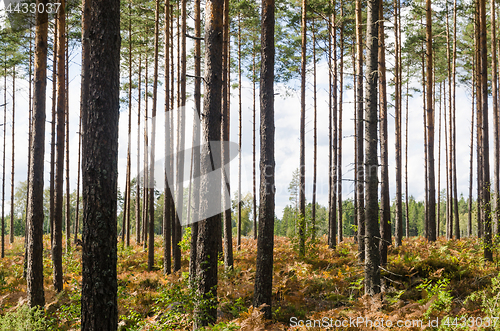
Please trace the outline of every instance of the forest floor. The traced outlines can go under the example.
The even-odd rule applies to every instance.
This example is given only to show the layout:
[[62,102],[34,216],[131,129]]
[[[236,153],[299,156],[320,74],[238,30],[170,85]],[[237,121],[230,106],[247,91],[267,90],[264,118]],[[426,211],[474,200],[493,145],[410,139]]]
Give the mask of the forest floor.
[[[334,250],[328,249],[325,238],[307,246],[308,250],[305,258],[299,259],[295,242],[287,238],[275,237],[272,321],[263,320],[260,311],[251,307],[254,286],[256,243],[253,239],[243,238],[241,249],[234,252],[234,269],[228,272],[220,262],[218,290],[219,302],[217,324],[210,330],[390,330],[484,330],[500,330],[500,270],[498,264],[487,262],[482,258],[482,243],[476,238],[448,241],[442,238],[432,244],[421,238],[405,239],[401,248],[389,248],[389,262],[382,271],[384,294],[373,297],[364,296],[363,269],[357,258],[357,246],[350,237]],[[158,268],[151,272],[147,272],[147,254],[141,245],[126,247],[118,243],[118,280],[119,330],[192,330],[192,312],[197,296],[188,287],[188,266],[189,252],[183,248],[181,272],[165,276],[162,269],[162,242],[159,236],[155,244],[155,258]],[[23,238],[17,238],[13,245],[7,244],[5,258],[0,262],[0,330],[16,330],[20,322],[35,318],[42,321],[32,321],[31,330],[78,330],[80,326],[81,248],[73,249],[63,258],[64,278],[64,290],[58,294],[53,291],[50,251],[44,250],[45,316],[33,315],[22,308],[26,301],[26,282],[23,277]],[[185,238],[182,243],[186,246],[189,241]],[[49,247],[47,236],[44,247]],[[499,257],[496,251],[495,260]]]

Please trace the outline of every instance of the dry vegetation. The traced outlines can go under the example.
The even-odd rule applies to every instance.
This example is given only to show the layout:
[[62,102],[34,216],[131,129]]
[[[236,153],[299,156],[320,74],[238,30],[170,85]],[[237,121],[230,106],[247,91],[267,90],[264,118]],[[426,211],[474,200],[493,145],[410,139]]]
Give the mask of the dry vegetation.
[[[370,298],[363,295],[363,270],[356,257],[356,246],[350,238],[334,251],[328,249],[324,238],[318,243],[310,244],[306,259],[299,260],[294,241],[276,236],[273,288],[273,321],[264,321],[258,309],[251,308],[255,270],[256,241],[245,238],[240,251],[235,251],[235,270],[225,271],[221,262],[219,269],[219,298],[218,323],[212,330],[287,330],[292,328],[291,318],[328,321],[355,319],[361,317],[374,321],[421,320],[425,321],[439,319],[440,329],[458,330],[485,329],[471,324],[487,317],[499,317],[500,279],[498,265],[486,262],[482,258],[482,245],[476,238],[446,241],[441,239],[432,244],[420,238],[409,238],[399,249],[390,249],[389,262],[382,272],[385,293],[381,296]],[[141,246],[124,247],[119,242],[118,261],[118,296],[121,330],[191,330],[192,310],[197,299],[195,293],[189,290],[187,273],[189,252],[183,251],[182,272],[164,277],[161,267],[152,272],[147,272],[146,253]],[[77,248],[64,257],[64,291],[57,295],[52,289],[52,270],[49,250],[44,251],[46,308],[45,329],[62,330],[79,330],[81,273],[80,268],[81,249]],[[0,308],[3,318],[0,322],[0,330],[9,330],[5,315],[16,315],[25,301],[26,285],[23,275],[23,243],[19,237],[13,246],[7,246],[7,254],[0,265]],[[157,238],[155,246],[157,266],[162,266],[161,239]],[[343,327],[344,330],[370,329],[363,327]],[[421,329],[420,327],[408,328],[393,327],[393,329]],[[293,327],[297,330],[315,328]],[[450,325],[445,327],[446,316]],[[49,246],[46,236],[45,248]],[[500,321],[495,329],[500,329]]]

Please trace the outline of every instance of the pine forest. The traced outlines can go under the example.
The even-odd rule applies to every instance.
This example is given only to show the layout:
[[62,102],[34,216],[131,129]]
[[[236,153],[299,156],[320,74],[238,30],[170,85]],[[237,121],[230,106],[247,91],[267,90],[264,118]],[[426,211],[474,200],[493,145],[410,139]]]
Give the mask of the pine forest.
[[500,45],[497,34],[500,0],[3,0],[0,4],[0,178],[1,187],[0,331],[115,330],[500,330],[500,121],[499,68]]

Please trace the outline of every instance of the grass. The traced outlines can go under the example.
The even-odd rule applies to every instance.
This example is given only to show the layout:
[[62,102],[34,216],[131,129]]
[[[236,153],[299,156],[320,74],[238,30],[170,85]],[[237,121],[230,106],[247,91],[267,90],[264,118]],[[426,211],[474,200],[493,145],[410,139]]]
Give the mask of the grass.
[[[291,329],[291,319],[331,321],[363,318],[373,320],[381,319],[394,322],[410,319],[462,321],[483,319],[499,316],[500,275],[497,264],[483,261],[481,242],[475,238],[447,241],[441,238],[433,244],[421,238],[409,238],[398,248],[390,247],[388,263],[381,272],[384,294],[372,298],[364,296],[364,268],[357,259],[357,245],[350,238],[340,244],[335,251],[328,249],[325,238],[321,238],[310,253],[300,260],[290,240],[282,237],[275,237],[272,320],[264,321],[258,309],[251,308],[255,271],[256,241],[243,237],[241,249],[234,252],[234,270],[227,271],[220,265],[218,292],[218,321],[212,330],[286,330]],[[124,246],[118,243],[118,284],[119,326],[121,330],[192,330],[192,312],[197,296],[188,286],[188,251],[183,251],[181,272],[164,276],[162,270],[161,238],[157,237],[155,245],[156,271],[147,271],[147,252],[139,245]],[[30,329],[38,327],[45,330],[78,330],[80,322],[81,248],[73,249],[64,258],[64,291],[55,294],[52,284],[52,264],[49,250],[44,250],[44,277],[46,304],[45,315],[25,309],[26,283],[23,277],[23,238],[16,238],[15,243],[6,245],[6,257],[0,261],[0,326],[7,325],[9,330],[25,330],[12,321],[23,320],[34,322]],[[441,325],[433,329],[486,329],[475,324],[463,328],[459,325]],[[493,319],[488,329],[500,329],[500,322],[493,328]],[[45,236],[45,247],[49,247],[49,238]],[[420,329],[411,326],[397,329]],[[298,325],[294,330],[307,329]]]

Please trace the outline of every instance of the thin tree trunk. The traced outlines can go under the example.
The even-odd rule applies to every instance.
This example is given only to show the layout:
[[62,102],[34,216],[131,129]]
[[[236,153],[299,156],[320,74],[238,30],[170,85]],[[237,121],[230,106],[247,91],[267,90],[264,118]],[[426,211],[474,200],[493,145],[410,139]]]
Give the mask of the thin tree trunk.
[[357,104],[355,112],[357,113],[357,117],[355,121],[356,125],[356,134],[357,140],[356,147],[357,153],[356,157],[357,161],[356,166],[358,168],[356,176],[357,208],[358,240],[358,257],[360,261],[365,261],[365,233],[364,182],[364,155],[363,151],[364,147],[364,138],[363,134],[364,126],[364,116],[363,111],[364,109],[363,87],[363,55],[362,26],[361,0],[356,0],[356,53],[356,74],[357,78],[356,87],[356,98],[355,103]]
[[476,73],[476,100],[477,104],[476,109],[477,109],[476,113],[477,119],[476,118],[477,151],[477,213],[478,217],[477,221],[478,233],[478,238],[482,238],[484,233],[483,229],[484,211],[483,207],[484,201],[482,186],[483,188],[483,171],[481,171],[483,164],[482,128],[482,89],[481,84],[482,80],[481,75],[481,61],[482,61],[480,53],[480,18],[479,1],[474,2],[476,6],[475,15],[475,43],[476,67],[475,65]]
[[252,108],[253,122],[252,120],[253,128],[253,142],[252,146],[253,162],[253,224],[253,234],[255,241],[257,238],[257,214],[256,181],[256,56],[255,51],[256,53],[255,37],[253,40],[252,65],[253,74],[252,83],[252,93],[253,103]]
[[[33,108],[32,95],[32,86],[33,82],[32,78],[33,72],[33,63],[32,46],[33,42],[32,31],[32,24],[30,20],[29,52],[29,58],[28,81],[29,86],[28,89],[28,100],[30,100],[28,108],[29,108],[29,120],[28,151],[28,158],[27,185],[27,194],[25,210],[26,217],[25,224],[25,260],[24,267],[25,265],[24,276],[26,271],[27,252],[28,232],[28,225],[27,220],[29,197],[29,191],[28,189],[29,185],[30,173],[31,167],[29,163],[31,160],[31,147],[32,125]],[[12,229],[13,234],[15,229]]]
[[[311,222],[311,236],[313,241],[315,239],[316,205],[316,193],[317,171],[317,97],[316,74],[316,48],[315,23],[313,17],[312,22],[312,26],[311,28],[312,36],[313,66],[313,180],[312,187],[313,185],[312,199]],[[334,238],[332,242],[336,242],[336,238]],[[332,206],[330,200],[328,205]],[[330,209],[328,214],[332,213]],[[333,177],[330,178],[333,180]],[[330,112],[332,111],[330,108]]]
[[[137,175],[136,182],[137,180],[136,193],[136,243],[140,245],[142,237],[141,228],[142,221],[141,212],[141,203],[140,205],[141,197],[141,190],[140,165],[140,148],[141,142],[140,138],[141,118],[141,96],[142,62],[142,55],[140,52],[139,57],[138,94],[138,99],[137,134]],[[145,176],[145,168],[143,171],[143,176]]]
[[[71,226],[70,228],[71,220],[70,187],[69,179],[70,175],[69,168],[69,93],[66,93],[65,98],[65,148],[66,156],[65,154],[66,164],[65,168],[66,172],[65,184],[66,186],[65,224],[66,229],[66,254],[70,253],[69,252],[69,248],[71,244]],[[68,37],[66,36],[66,41],[65,54],[66,52],[65,61],[66,65],[65,66],[65,91],[69,91],[69,58]]]
[[[194,178],[198,178],[200,174],[200,143],[201,139],[200,134],[201,104],[201,33],[201,17],[200,0],[195,0],[194,4],[195,26],[195,36],[196,38],[194,42],[195,46],[194,63],[195,78],[194,91],[195,110],[193,124],[193,162],[194,166],[193,170],[194,174]],[[200,200],[200,181],[195,179],[193,183],[193,189],[194,193],[193,200],[193,222],[191,225],[191,244],[189,268],[190,275],[190,279],[193,289],[196,279],[197,257],[198,233],[198,227]]]
[[499,162],[500,156],[499,133],[498,84],[497,59],[496,34],[495,1],[491,0],[490,8],[491,12],[491,42],[492,88],[493,123],[494,164],[494,205],[495,209],[494,216],[496,234],[500,233],[500,223],[499,196],[500,188],[499,184],[500,176]]
[[[186,18],[187,14],[186,9],[186,0],[181,0],[181,27],[180,32],[181,36],[180,59],[180,83],[178,93],[180,97],[180,107],[177,112],[178,116],[177,141],[177,155],[185,150],[185,122],[186,90]],[[176,170],[177,174],[176,183],[176,203],[175,203],[177,211],[176,228],[176,244],[173,249],[177,251],[174,255],[174,271],[180,270],[180,248],[178,244],[182,238],[181,223],[183,219],[183,191],[184,169],[184,157],[178,157]]]
[[394,0],[394,11],[395,15],[394,17],[395,25],[394,29],[395,37],[395,65],[394,69],[395,83],[394,92],[395,90],[395,107],[394,111],[395,115],[395,174],[396,178],[395,180],[396,184],[395,207],[395,246],[398,247],[402,245],[403,228],[402,207],[402,166],[401,143],[401,126],[402,122],[401,117],[401,106],[400,83],[401,85],[400,70],[399,66],[401,53],[399,53],[400,47],[398,21],[398,8],[400,4],[398,0]]
[[341,19],[340,26],[340,61],[339,70],[340,68],[339,77],[339,90],[338,123],[338,136],[337,163],[336,167],[337,175],[337,205],[338,217],[337,215],[338,223],[338,241],[339,243],[343,241],[343,223],[342,188],[342,150],[343,132],[342,128],[343,122],[342,123],[343,115],[343,82],[344,70],[343,66],[344,60],[344,23],[343,0],[340,0],[340,15]]
[[366,177],[366,209],[365,214],[366,230],[364,239],[365,251],[365,294],[372,295],[381,292],[380,283],[380,264],[379,241],[380,235],[378,221],[379,216],[378,197],[378,157],[377,152],[378,138],[377,134],[378,122],[378,105],[377,96],[378,74],[378,35],[379,7],[381,0],[369,0],[367,11],[367,30],[366,32],[367,56],[366,108],[365,113],[366,124],[365,128],[366,144],[365,152],[366,154],[365,173]]
[[305,228],[306,224],[305,220],[306,214],[305,191],[305,111],[306,83],[306,64],[307,24],[306,20],[307,14],[307,0],[302,0],[301,29],[301,68],[300,72],[301,76],[301,96],[300,131],[300,167],[299,202],[299,256],[304,258],[305,252]]
[[[408,131],[409,133],[408,125],[409,103],[409,83],[410,79],[408,76],[406,83],[406,103],[405,126],[405,131],[406,129],[405,136],[405,200],[406,222],[406,233],[407,239],[410,235],[409,228],[410,228],[409,223],[409,207],[408,184]],[[408,74],[409,72],[409,63],[408,65]]]
[[15,150],[15,100],[16,90],[15,88],[16,68],[14,64],[13,70],[12,83],[13,83],[12,92],[12,139],[11,162],[11,200],[10,204],[11,209],[10,214],[10,243],[14,243],[14,182]]
[[238,205],[237,233],[237,246],[239,251],[241,248],[241,209],[242,205],[241,196],[241,165],[242,131],[242,108],[241,73],[241,13],[238,13],[238,71],[238,112],[239,128],[238,141],[239,147],[238,162],[238,199],[237,197]]
[[126,207],[124,211],[124,220],[125,226],[121,231],[125,231],[126,237],[126,246],[130,246],[130,228],[131,196],[131,133],[132,111],[132,25],[131,2],[129,1],[128,7],[129,11],[128,32],[129,43],[128,52],[129,57],[128,61],[129,71],[128,102],[128,125],[127,158],[126,181],[126,196],[125,194]]
[[54,225],[54,237],[52,249],[52,256],[54,268],[53,273],[53,282],[55,290],[58,292],[62,291],[63,287],[62,252],[62,232],[63,210],[63,201],[64,197],[63,190],[64,153],[65,119],[65,99],[66,95],[65,86],[65,13],[65,1],[63,0],[59,9],[57,22],[58,26],[58,33],[57,40],[58,44],[57,79],[57,98],[56,121],[56,151],[55,188]]
[[[54,23],[53,47],[52,78],[52,97],[51,120],[51,145],[50,168],[50,186],[49,190],[51,198],[55,196],[55,163],[56,121],[57,88],[57,55],[58,53],[57,48],[58,24]],[[49,221],[50,225],[51,245],[51,249],[53,244],[54,224],[55,200],[56,199],[52,198],[49,203]],[[57,23],[57,12],[55,15],[55,20]],[[83,53],[82,58],[83,60]]]
[[[35,46],[35,61],[33,115],[30,159],[29,163],[30,169],[30,178],[28,184],[28,193],[29,199],[28,203],[27,224],[27,273],[26,277],[27,283],[27,300],[30,307],[38,306],[43,308],[45,303],[44,293],[43,266],[43,228],[44,214],[43,207],[44,163],[45,122],[46,92],[47,47],[48,25],[48,15],[46,11],[36,11],[35,16],[36,21]],[[47,0],[37,0],[36,5],[47,5]]]
[[274,113],[274,76],[275,50],[274,46],[275,0],[263,0],[262,4],[261,33],[261,57],[260,90],[261,128],[261,137],[260,180],[261,184],[260,191],[259,231],[257,246],[256,270],[253,306],[258,307],[265,303],[264,312],[265,318],[272,318],[272,296],[274,229],[275,195],[274,191],[275,175],[274,140],[275,136]]
[[3,233],[2,234],[2,258],[4,257],[5,235],[5,193],[5,173],[6,165],[5,161],[6,155],[6,123],[7,101],[7,64],[6,53],[4,53],[4,66],[5,64],[4,71],[4,107],[3,105],[4,110],[3,131],[3,150],[2,173],[2,203],[1,220]]
[[147,249],[148,241],[147,242],[148,234],[148,217],[149,195],[149,169],[148,160],[149,152],[148,129],[148,75],[148,55],[146,50],[145,65],[145,93],[144,97],[145,101],[144,122],[144,158],[143,165],[144,163],[143,188],[143,200],[142,213],[143,233],[142,231],[143,249],[145,250]]
[[[151,138],[150,167],[149,174],[149,206],[148,210],[149,214],[149,236],[148,259],[148,270],[151,271],[154,267],[154,251],[155,219],[154,215],[155,207],[155,193],[154,189],[155,185],[155,150],[156,128],[157,98],[158,86],[158,82],[159,34],[159,0],[156,0],[155,16],[154,49],[154,63],[153,86],[152,125]],[[185,17],[185,1],[183,1],[183,14]],[[184,72],[184,81],[185,79],[185,70]]]
[[[472,202],[473,180],[473,157],[474,135],[474,116],[475,94],[475,79],[476,77],[473,73],[472,78],[472,91],[471,114],[471,132],[470,145],[469,178],[469,188],[468,211],[468,237],[472,237]],[[474,55],[473,57],[473,69],[475,66]],[[479,199],[476,200],[479,201]]]
[[381,175],[380,228],[380,235],[381,239],[379,243],[380,257],[380,263],[383,265],[387,264],[387,256],[388,246],[392,241],[390,221],[390,207],[389,184],[388,153],[388,132],[387,109],[386,71],[385,50],[385,34],[384,29],[383,2],[379,3],[379,14],[378,49],[378,63],[380,94],[379,92],[380,115],[380,140],[381,162]]
[[440,184],[441,176],[441,130],[442,96],[443,98],[442,92],[442,81],[439,85],[439,102],[438,135],[438,176],[437,183],[438,187],[437,190],[438,194],[437,209],[437,238],[440,234],[440,225],[441,217],[440,219],[441,211],[441,192],[440,188],[441,188]]
[[[164,29],[164,55],[165,59],[164,72],[165,96],[164,121],[165,125],[164,176],[164,198],[163,221],[164,268],[164,274],[171,274],[171,252],[172,220],[171,216],[172,202],[172,193],[170,187],[172,184],[171,179],[173,179],[171,165],[171,151],[170,132],[171,130],[170,115],[171,110],[169,101],[170,93],[170,72],[169,65],[171,60],[169,56],[170,40],[170,34],[169,23],[171,20],[169,0],[165,0]],[[199,11],[199,0],[195,0],[195,15],[199,15],[199,13],[196,9],[197,7]],[[198,235],[192,231],[192,239]],[[195,59],[195,64],[198,59],[197,56]]]
[[428,241],[435,241],[436,239],[435,196],[435,184],[434,161],[434,120],[433,97],[433,89],[432,68],[433,64],[432,51],[432,19],[431,0],[426,0],[426,41],[427,45],[426,50],[427,82],[427,106],[426,110],[427,122],[427,135],[428,147],[427,145],[428,162],[427,166],[428,170],[429,188],[428,186],[429,194],[428,198],[429,203],[428,212],[429,216],[428,237]]
[[485,0],[479,0],[480,14],[480,43],[481,67],[481,85],[482,91],[481,98],[482,108],[481,110],[483,114],[482,119],[482,164],[483,180],[482,195],[484,206],[484,258],[489,261],[493,261],[492,238],[492,230],[490,198],[490,193],[491,185],[490,181],[489,152],[489,134],[488,111],[488,63],[487,59],[486,16]]

